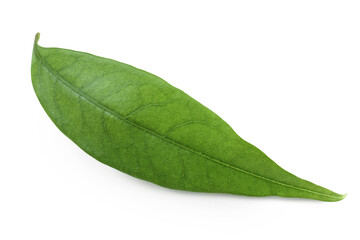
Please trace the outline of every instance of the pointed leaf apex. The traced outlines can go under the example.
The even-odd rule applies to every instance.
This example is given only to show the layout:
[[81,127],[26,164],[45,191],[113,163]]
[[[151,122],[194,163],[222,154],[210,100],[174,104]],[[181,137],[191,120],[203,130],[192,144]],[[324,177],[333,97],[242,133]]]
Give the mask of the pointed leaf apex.
[[348,194],[337,194],[336,197],[335,195],[333,200],[330,201],[334,201],[334,202],[343,200],[347,195]]
[[340,201],[341,200],[343,200],[347,195],[348,194],[345,194],[341,195]]

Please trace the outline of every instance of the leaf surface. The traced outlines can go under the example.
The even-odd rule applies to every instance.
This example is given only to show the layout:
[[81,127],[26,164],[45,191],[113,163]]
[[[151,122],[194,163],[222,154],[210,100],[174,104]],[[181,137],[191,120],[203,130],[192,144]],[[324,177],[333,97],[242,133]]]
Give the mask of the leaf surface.
[[58,128],[82,149],[101,162],[130,175],[168,188],[201,192],[226,193],[251,196],[274,196],[306,198],[328,201],[340,201],[344,196],[299,178],[281,168],[261,151],[238,136],[230,126],[214,113],[182,91],[172,86],[157,76],[123,63],[81,52],[57,48],[43,48],[38,45],[39,34],[37,33],[34,46],[31,71],[33,86],[39,100],[46,112]]

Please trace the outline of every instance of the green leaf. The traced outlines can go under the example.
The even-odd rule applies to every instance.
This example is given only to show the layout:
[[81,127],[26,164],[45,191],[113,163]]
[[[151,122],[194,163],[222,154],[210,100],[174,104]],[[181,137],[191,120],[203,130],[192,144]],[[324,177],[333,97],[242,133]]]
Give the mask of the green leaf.
[[37,33],[34,46],[31,71],[33,86],[40,103],[57,127],[83,150],[101,162],[130,175],[168,188],[200,192],[226,193],[251,196],[277,196],[315,199],[325,201],[340,201],[344,196],[299,178],[284,170],[257,148],[240,138],[229,125],[214,113],[180,90],[172,86],[160,78],[137,68],[112,60],[81,52],[57,48],[43,48],[38,45],[39,34]]

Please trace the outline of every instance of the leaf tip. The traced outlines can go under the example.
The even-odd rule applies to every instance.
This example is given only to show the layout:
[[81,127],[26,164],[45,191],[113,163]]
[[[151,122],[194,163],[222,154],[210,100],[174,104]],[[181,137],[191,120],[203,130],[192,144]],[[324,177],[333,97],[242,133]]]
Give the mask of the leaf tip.
[[343,200],[347,195],[348,194],[337,194],[333,201],[337,201],[335,202]]
[[347,195],[347,192],[346,194],[340,195],[339,200],[343,200]]

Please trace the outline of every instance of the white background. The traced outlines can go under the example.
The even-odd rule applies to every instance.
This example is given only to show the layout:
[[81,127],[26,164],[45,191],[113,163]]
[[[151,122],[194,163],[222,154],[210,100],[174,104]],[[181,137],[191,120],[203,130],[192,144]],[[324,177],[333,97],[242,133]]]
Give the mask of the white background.
[[[0,100],[1,107],[0,132],[0,239],[42,240],[117,239],[347,239],[360,239],[359,227],[360,93],[360,7],[358,1],[195,1],[74,1],[25,0],[21,1],[1,1],[0,6],[0,67],[1,71]],[[158,75],[190,95],[214,111],[232,126],[241,137],[257,146],[284,168],[301,177],[340,193],[349,193],[342,202],[331,203],[308,200],[271,197],[255,198],[217,194],[191,193],[166,189],[131,177],[98,162],[83,152],[57,129],[40,106],[31,85],[30,68],[33,40],[38,30],[42,35],[39,44],[46,47],[60,47],[83,51],[124,62]]]

